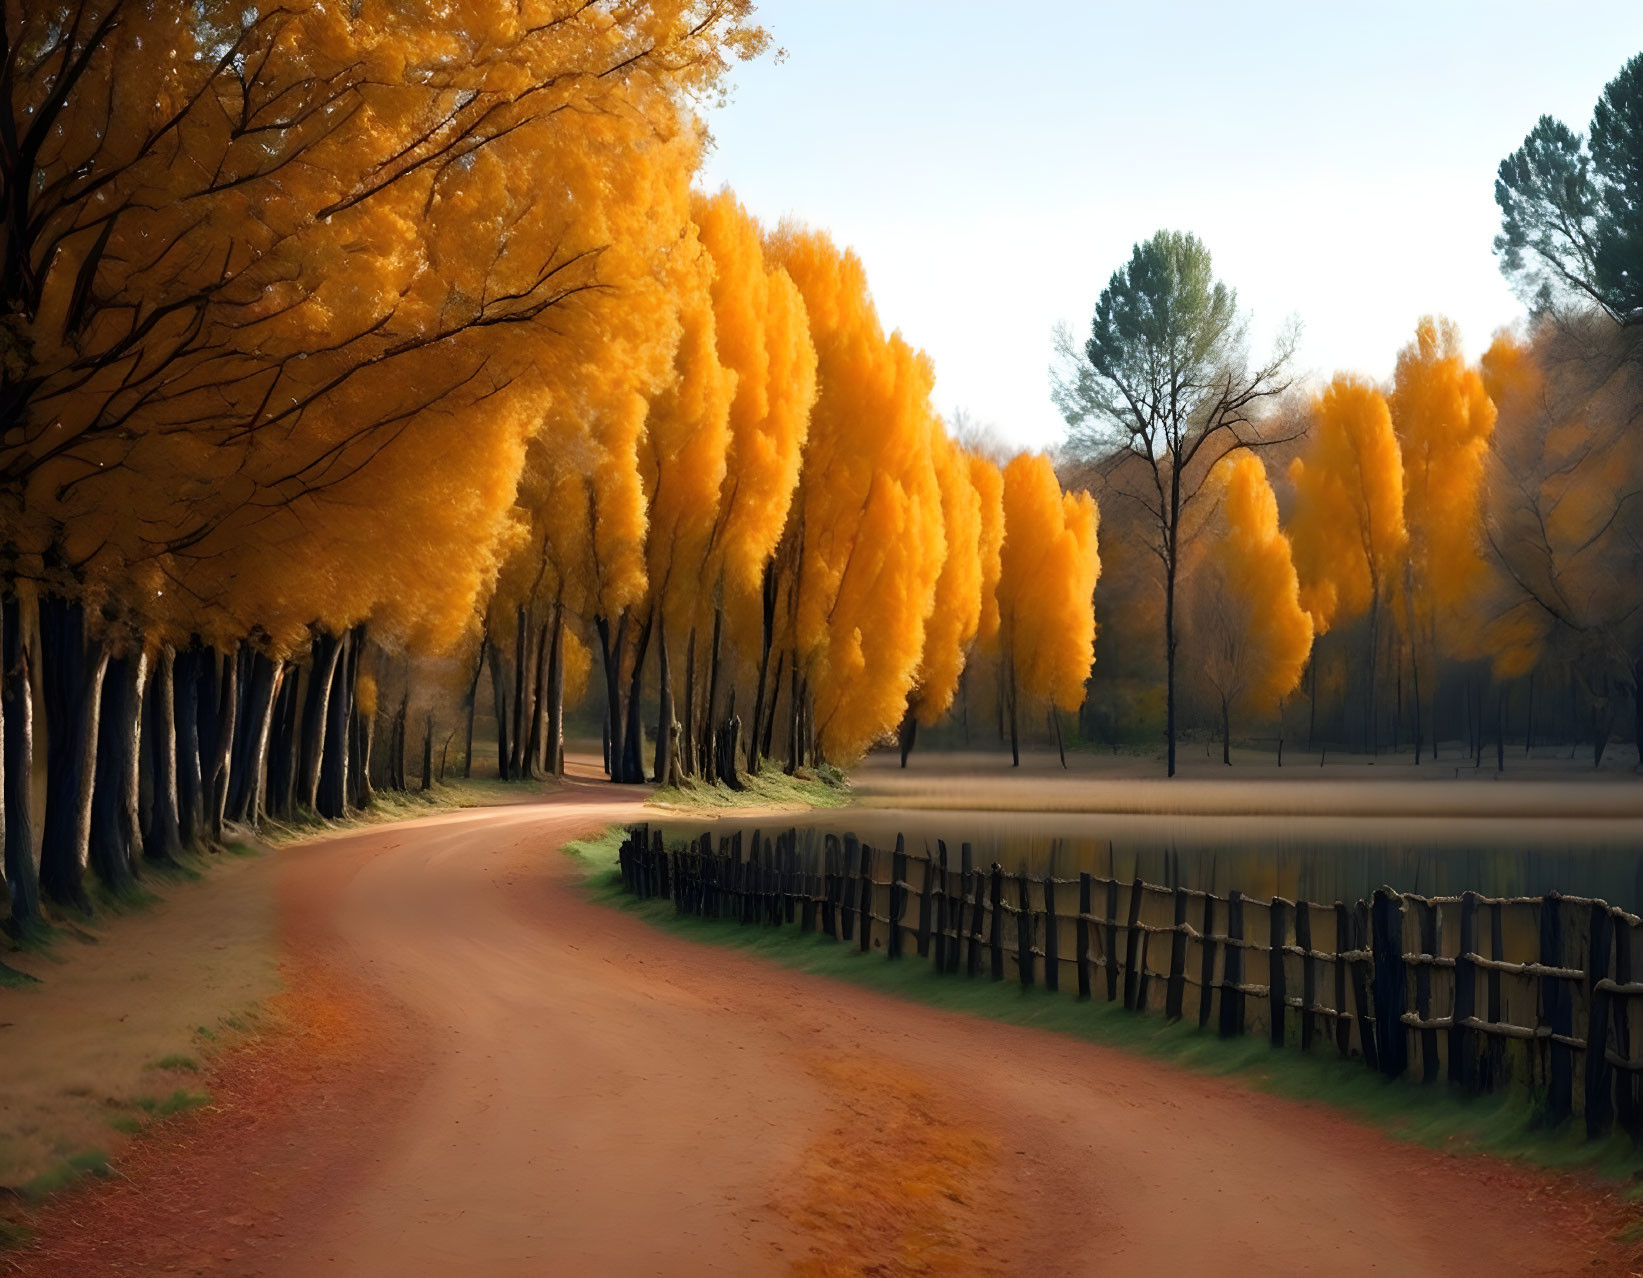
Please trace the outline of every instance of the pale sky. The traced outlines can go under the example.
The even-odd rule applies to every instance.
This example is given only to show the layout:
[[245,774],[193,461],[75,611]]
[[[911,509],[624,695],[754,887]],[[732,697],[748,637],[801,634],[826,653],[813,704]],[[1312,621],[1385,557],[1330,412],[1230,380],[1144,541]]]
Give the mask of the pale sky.
[[1061,319],[1085,330],[1097,295],[1136,241],[1163,227],[1198,233],[1252,318],[1258,346],[1292,313],[1304,324],[1297,371],[1325,375],[1344,367],[1384,378],[1421,314],[1436,310],[1457,321],[1473,355],[1523,311],[1496,269],[1494,170],[1545,112],[1584,132],[1600,90],[1643,45],[1643,2],[1627,0],[1262,4],[975,3],[971,0],[759,0],[760,17],[790,56],[738,69],[731,103],[709,119],[717,142],[703,179],[711,189],[726,182],[768,223],[790,213],[825,229],[863,256],[882,320],[934,357],[940,410],[963,406],[1027,447],[1058,443],[1064,427],[1047,394],[1051,327]]

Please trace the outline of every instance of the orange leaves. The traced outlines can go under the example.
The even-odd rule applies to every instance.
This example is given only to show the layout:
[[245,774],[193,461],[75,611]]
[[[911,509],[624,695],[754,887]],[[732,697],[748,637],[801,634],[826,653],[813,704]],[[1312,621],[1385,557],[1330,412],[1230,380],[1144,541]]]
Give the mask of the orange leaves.
[[1296,497],[1291,529],[1302,606],[1311,614],[1317,634],[1369,611],[1390,589],[1393,571],[1407,541],[1403,512],[1403,465],[1387,402],[1368,380],[1340,373],[1312,404],[1312,424],[1305,451],[1289,467],[1289,479]]
[[1464,362],[1456,329],[1446,320],[1425,317],[1419,323],[1414,341],[1399,354],[1390,405],[1403,459],[1406,489],[1405,502],[1415,620],[1452,655],[1460,655],[1466,607],[1486,583],[1487,571],[1480,552],[1480,509],[1489,445],[1497,413],[1479,372]]
[[1091,600],[1101,570],[1097,542],[1098,512],[1088,493],[1063,493],[1047,456],[1021,453],[1004,467],[1002,501],[1004,527],[998,595],[1002,639],[1022,692],[1065,710],[1075,710],[1084,700],[1084,684],[1094,660],[1095,620]]
[[1221,461],[1209,481],[1220,489],[1218,519],[1207,534],[1201,556],[1193,566],[1196,584],[1192,621],[1195,657],[1203,677],[1227,703],[1229,712],[1268,711],[1299,684],[1312,648],[1313,620],[1300,602],[1300,588],[1289,539],[1279,528],[1278,505],[1261,460],[1256,454],[1242,450]]

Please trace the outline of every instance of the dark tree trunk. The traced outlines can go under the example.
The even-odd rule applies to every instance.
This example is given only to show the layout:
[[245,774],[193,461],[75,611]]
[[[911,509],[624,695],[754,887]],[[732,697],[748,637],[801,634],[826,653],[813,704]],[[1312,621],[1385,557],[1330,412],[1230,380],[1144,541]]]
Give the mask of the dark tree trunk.
[[688,775],[695,776],[699,773],[696,713],[696,629],[693,624],[689,631],[685,663],[685,684],[683,718],[680,745],[680,761],[683,771]]
[[627,707],[624,749],[620,757],[623,780],[630,784],[641,784],[645,779],[643,759],[642,691],[645,665],[652,629],[652,619],[648,615],[636,639]]
[[517,780],[527,776],[525,746],[529,729],[526,720],[526,713],[530,700],[530,672],[532,665],[531,656],[529,614],[523,606],[516,607],[516,630],[512,734],[509,774]]
[[[749,753],[748,768],[750,773],[756,776],[761,768],[760,737],[763,721],[767,713],[774,715],[774,705],[766,707],[767,678],[774,637],[775,614],[779,595],[779,580],[773,561],[765,564],[762,585],[762,613],[761,646],[753,717],[748,747]],[[771,700],[776,699],[771,688]],[[768,745],[763,752],[768,754]]]
[[708,656],[708,676],[703,730],[708,758],[704,778],[712,783],[722,779],[718,766],[721,753],[715,746],[722,723],[719,711],[719,688],[722,641],[723,605],[716,605],[714,615],[714,622]]
[[463,779],[470,779],[472,775],[472,758],[478,686],[484,670],[489,646],[488,630],[482,634],[474,672],[469,688],[466,701],[466,732],[463,769]]
[[318,811],[321,774],[330,714],[330,701],[336,681],[336,673],[343,654],[343,643],[340,637],[323,632],[314,640],[308,690],[303,714],[301,755],[303,760],[301,802],[312,811]]
[[510,765],[508,697],[501,656],[495,644],[489,646],[487,657],[491,674],[493,701],[496,719],[498,757],[497,762],[498,778],[504,781],[511,780]]
[[81,909],[90,908],[83,882],[79,828],[82,784],[92,772],[96,740],[86,732],[88,697],[91,687],[85,641],[83,605],[49,594],[39,604],[43,690],[47,741],[46,807],[41,854],[40,879],[43,896],[54,904]]
[[143,748],[149,762],[150,782],[150,800],[143,842],[145,859],[158,863],[173,864],[182,848],[178,795],[173,671],[174,651],[169,645],[163,645],[156,655],[154,668],[145,695],[145,723],[143,733]]
[[204,805],[200,767],[199,720],[197,703],[199,691],[198,670],[200,651],[192,644],[175,654],[172,671],[174,743],[177,775],[179,837],[184,848],[193,849],[198,843],[203,823]]
[[606,769],[611,781],[618,783],[622,780],[623,738],[623,723],[620,664],[627,620],[625,612],[618,622],[613,636],[608,617],[597,617],[595,621],[604,667],[606,699],[605,731],[606,751]]
[[[1017,694],[1013,650],[1007,658],[1008,677],[1007,686],[1009,733],[1012,757],[1012,767],[1020,767],[1018,723]],[[1174,775],[1173,760],[1173,735],[1170,742],[1171,752],[1170,775]]]
[[32,650],[24,633],[28,620],[17,593],[7,589],[0,597],[0,717],[0,734],[3,738],[3,775],[4,819],[0,826],[3,837],[5,879],[10,899],[12,929],[28,928],[40,919],[39,874],[34,857],[32,809],[33,743]]
[[898,731],[898,743],[901,769],[905,769],[910,755],[915,747],[917,732],[917,717],[910,703],[905,712]]
[[239,661],[236,653],[223,657],[223,682],[220,700],[222,711],[216,723],[216,741],[211,771],[210,810],[213,843],[222,844],[224,835],[239,704]]
[[419,789],[423,794],[432,790],[432,749],[434,721],[431,711],[426,717],[423,741],[421,779]]
[[139,657],[116,657],[107,663],[97,739],[88,862],[104,886],[113,892],[124,892],[134,883],[139,849],[133,841],[137,833],[129,819],[127,779],[139,747],[140,706],[135,687]]
[[1220,700],[1223,754],[1223,762],[1224,766],[1230,766],[1230,715],[1228,698],[1222,694]]
[[669,647],[665,625],[665,615],[659,603],[656,608],[658,655],[658,693],[659,699],[657,737],[654,754],[654,780],[657,785],[667,784],[674,770],[673,751],[676,731],[675,712]]
[[768,760],[773,757],[772,743],[777,714],[782,675],[787,653],[784,651],[777,654],[777,664],[771,686],[770,703],[765,716],[761,752],[763,760]]
[[545,743],[547,703],[547,666],[549,659],[549,637],[550,623],[544,622],[538,631],[534,643],[535,654],[530,715],[530,739],[526,754],[528,775],[539,779],[546,775]]
[[261,784],[261,770],[266,760],[267,735],[278,675],[278,664],[263,653],[246,644],[241,649],[245,659],[240,670],[241,690],[241,710],[230,771],[226,817],[235,822],[247,822]]
[[364,643],[363,629],[358,627],[341,637],[339,644],[339,656],[334,664],[333,684],[326,702],[325,735],[317,796],[316,810],[327,819],[336,820],[346,816],[349,790],[349,728],[353,717],[354,683],[358,666],[358,655]]
[[803,694],[800,666],[796,654],[790,672],[789,741],[788,758],[786,772],[790,775],[796,774],[802,764],[802,716]]
[[298,775],[299,731],[299,716],[303,700],[301,687],[304,676],[302,668],[292,663],[287,663],[274,708],[267,774],[267,791],[264,807],[266,812],[289,818],[294,802]]
[[549,653],[548,680],[548,720],[546,746],[547,753],[546,768],[552,777],[562,777],[564,773],[564,659],[563,642],[564,612],[562,602],[556,601],[554,608]]
[[1052,701],[1049,710],[1049,717],[1053,728],[1059,756],[1060,763],[1064,770],[1068,770],[1061,723],[1058,710]]

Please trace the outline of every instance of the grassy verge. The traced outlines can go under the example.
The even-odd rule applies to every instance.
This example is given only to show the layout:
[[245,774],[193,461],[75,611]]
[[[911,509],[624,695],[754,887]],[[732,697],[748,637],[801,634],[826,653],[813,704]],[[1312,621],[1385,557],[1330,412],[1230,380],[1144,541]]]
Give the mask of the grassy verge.
[[947,1010],[1060,1033],[1154,1057],[1207,1074],[1230,1075],[1261,1091],[1331,1105],[1398,1138],[1448,1152],[1489,1153],[1552,1169],[1580,1169],[1614,1180],[1643,1180],[1643,1150],[1624,1135],[1588,1142],[1578,1121],[1551,1129],[1538,1120],[1532,1098],[1521,1089],[1488,1096],[1469,1096],[1447,1086],[1387,1080],[1331,1053],[1303,1054],[1293,1048],[1273,1049],[1264,1038],[1225,1039],[1186,1023],[1169,1024],[1159,1016],[1137,1016],[1105,1001],[1080,1002],[1066,993],[1053,994],[1038,986],[1023,990],[1018,983],[937,975],[929,962],[913,955],[895,963],[816,933],[802,934],[796,926],[762,927],[676,915],[670,901],[639,902],[623,892],[616,864],[621,831],[614,827],[601,836],[566,847],[586,867],[588,892],[595,901],[639,916],[654,925],[701,942],[724,945],[800,971],[851,982]]
[[827,765],[813,771],[803,770],[791,776],[775,765],[767,765],[756,775],[743,775],[741,790],[687,779],[682,785],[659,788],[647,802],[646,806],[679,812],[708,812],[752,808],[802,809],[843,807],[851,801],[851,790],[842,772]]

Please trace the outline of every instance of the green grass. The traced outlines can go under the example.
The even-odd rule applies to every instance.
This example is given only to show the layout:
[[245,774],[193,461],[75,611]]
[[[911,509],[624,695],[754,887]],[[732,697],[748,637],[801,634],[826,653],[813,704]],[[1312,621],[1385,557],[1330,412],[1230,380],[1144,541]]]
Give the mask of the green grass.
[[790,776],[776,765],[768,764],[756,775],[742,776],[743,789],[736,790],[721,784],[706,784],[689,778],[680,786],[660,787],[647,802],[647,806],[676,811],[714,811],[761,807],[826,808],[846,806],[852,798],[849,785],[840,771],[827,765]]
[[624,892],[615,865],[623,831],[617,827],[565,849],[585,865],[591,899],[636,915],[661,928],[701,942],[727,946],[803,972],[846,981],[955,1012],[1064,1034],[1146,1055],[1206,1074],[1232,1076],[1259,1090],[1335,1107],[1400,1139],[1451,1152],[1485,1152],[1549,1168],[1586,1170],[1607,1178],[1643,1180],[1643,1150],[1623,1134],[1588,1142],[1579,1120],[1553,1129],[1540,1122],[1531,1096],[1521,1088],[1487,1096],[1468,1096],[1444,1083],[1427,1087],[1408,1080],[1388,1080],[1330,1051],[1303,1054],[1294,1047],[1274,1049],[1263,1036],[1226,1039],[1182,1021],[1171,1025],[1158,1015],[1138,1016],[1102,999],[1083,1003],[1068,994],[1006,982],[940,975],[913,951],[899,963],[886,961],[881,948],[863,955],[856,943],[832,941],[819,932],[804,934],[795,926],[741,926],[738,922],[676,915],[670,901],[637,901]]
[[192,1092],[179,1088],[166,1097],[144,1096],[133,1098],[130,1104],[151,1118],[164,1118],[179,1113],[210,1105],[211,1099],[209,1092]]
[[153,1070],[185,1071],[192,1073],[198,1073],[201,1068],[200,1063],[191,1056],[180,1054],[170,1054],[148,1064],[145,1068]]
[[30,1180],[21,1187],[21,1193],[26,1199],[37,1200],[59,1191],[86,1176],[106,1177],[112,1173],[112,1165],[105,1151],[93,1149],[76,1154]]

